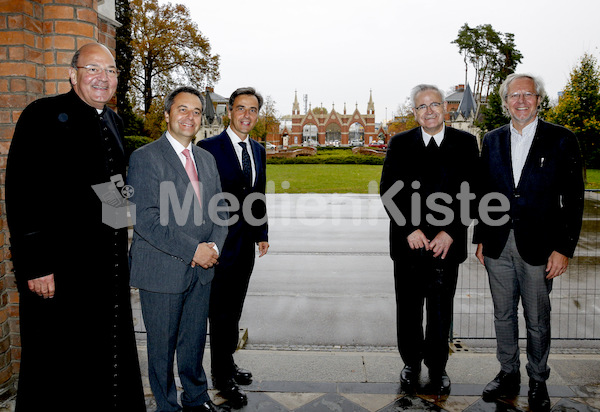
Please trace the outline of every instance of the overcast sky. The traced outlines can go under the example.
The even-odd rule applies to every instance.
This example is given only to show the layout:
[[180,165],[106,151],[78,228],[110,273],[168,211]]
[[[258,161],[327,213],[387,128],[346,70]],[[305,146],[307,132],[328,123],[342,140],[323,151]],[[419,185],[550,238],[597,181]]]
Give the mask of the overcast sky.
[[[506,0],[502,1],[472,0],[449,1],[445,0],[308,0],[289,2],[284,0],[226,1],[170,0],[186,5],[199,29],[209,40],[214,54],[219,54],[221,79],[215,86],[215,92],[227,98],[237,87],[254,86],[265,96],[272,96],[279,115],[291,114],[295,90],[303,112],[303,94],[314,109],[322,104],[330,112],[334,103],[337,112],[342,112],[345,102],[348,112],[354,111],[357,103],[360,112],[365,113],[371,90],[375,106],[377,123],[391,117],[406,100],[412,87],[420,83],[434,83],[447,92],[456,85],[464,83],[465,65],[456,45],[451,43],[464,23],[472,27],[489,23],[496,31],[515,34],[516,47],[525,56],[516,70],[541,76],[551,99],[566,85],[571,71],[586,52],[600,58],[600,0]],[[472,70],[469,66],[469,80],[472,85]]]

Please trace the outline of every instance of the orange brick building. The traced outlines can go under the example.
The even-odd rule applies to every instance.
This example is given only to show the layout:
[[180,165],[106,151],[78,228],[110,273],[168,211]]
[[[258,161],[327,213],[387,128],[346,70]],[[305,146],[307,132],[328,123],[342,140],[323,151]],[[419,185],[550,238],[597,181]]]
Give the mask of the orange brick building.
[[119,24],[115,20],[115,0],[0,0],[0,248],[0,403],[14,395],[20,364],[20,340],[19,333],[18,296],[10,258],[9,235],[6,223],[4,186],[7,155],[16,123],[23,109],[30,103],[39,98],[69,91],[68,70],[73,53],[84,44],[97,41],[105,45],[114,52],[116,46],[115,31]]
[[[332,144],[337,141],[340,145],[347,145],[350,143],[351,127],[356,124],[360,125],[362,140],[365,145],[377,139],[377,134],[375,128],[375,110],[371,93],[367,107],[367,114],[361,114],[357,106],[352,114],[347,114],[346,108],[344,104],[343,113],[339,113],[333,108],[330,113],[325,114],[320,111],[311,109],[304,115],[300,114],[300,107],[296,93],[293,105],[291,120],[292,118],[292,124],[291,131],[287,145],[296,145],[303,144],[307,138],[314,138],[321,145]],[[307,132],[307,126],[315,132]]]

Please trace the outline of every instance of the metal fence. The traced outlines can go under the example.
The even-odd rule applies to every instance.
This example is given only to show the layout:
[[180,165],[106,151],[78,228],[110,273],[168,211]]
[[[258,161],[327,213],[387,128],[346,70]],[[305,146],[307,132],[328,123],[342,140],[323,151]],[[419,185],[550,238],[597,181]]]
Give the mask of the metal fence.
[[[552,312],[551,317],[552,339],[579,340],[600,340],[600,271],[597,270],[600,259],[599,231],[600,227],[600,192],[588,191],[585,195],[585,204],[581,236],[574,257],[570,262],[567,272],[554,280],[551,295]],[[492,299],[485,270],[481,264],[474,258],[474,245],[466,262],[461,265],[454,306],[453,337],[467,339],[490,339],[495,337]],[[522,306],[519,304],[519,336],[525,337],[525,324],[522,314]]]

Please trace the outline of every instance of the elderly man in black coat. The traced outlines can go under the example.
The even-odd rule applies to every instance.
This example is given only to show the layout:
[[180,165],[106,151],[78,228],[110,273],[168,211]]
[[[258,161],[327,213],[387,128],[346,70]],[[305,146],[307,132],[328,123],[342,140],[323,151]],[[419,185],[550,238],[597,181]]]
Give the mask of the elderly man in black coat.
[[107,48],[97,43],[84,45],[75,53],[70,70],[71,92],[34,101],[22,113],[17,124],[8,157],[6,184],[6,204],[15,274],[20,297],[20,320],[22,353],[16,411],[38,411],[56,407],[66,411],[146,411],[145,407],[131,313],[127,249],[127,225],[105,224],[103,204],[92,186],[120,184],[126,175],[122,120],[106,105],[116,90],[118,73],[113,57]]
[[[466,233],[470,220],[467,212],[470,207],[467,197],[459,201],[461,191],[468,193],[476,170],[478,149],[475,137],[469,133],[445,126],[446,103],[441,90],[431,85],[418,85],[412,91],[413,111],[420,127],[395,135],[390,141],[382,172],[380,191],[384,205],[390,217],[390,248],[393,261],[397,309],[397,337],[400,354],[405,365],[400,375],[401,387],[408,392],[417,389],[422,361],[429,368],[429,390],[437,394],[449,394],[451,383],[445,369],[449,353],[448,340],[459,264],[466,259]],[[424,303],[427,309],[426,332],[423,331],[423,315]]]

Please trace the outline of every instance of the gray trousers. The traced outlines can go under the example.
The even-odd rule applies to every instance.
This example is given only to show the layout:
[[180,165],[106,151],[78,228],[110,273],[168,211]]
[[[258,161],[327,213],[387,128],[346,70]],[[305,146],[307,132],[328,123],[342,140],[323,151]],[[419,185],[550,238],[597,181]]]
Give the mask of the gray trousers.
[[148,367],[150,385],[158,407],[157,412],[173,412],[182,410],[177,401],[177,393],[173,368],[176,352],[178,372],[183,388],[181,400],[184,407],[198,406],[210,400],[206,376],[202,364],[206,338],[209,299],[211,284],[203,285],[196,278],[184,293],[179,294],[157,293],[140,290],[140,302],[147,333]]
[[527,354],[528,362],[526,366],[527,372],[530,378],[540,381],[544,381],[548,379],[550,372],[547,362],[550,350],[550,316],[551,308],[549,296],[552,288],[552,280],[546,279],[545,269],[546,265],[534,266],[527,264],[522,258],[517,250],[514,234],[512,229],[503,251],[498,259],[485,257],[485,265],[488,273],[490,287],[494,305],[494,313],[497,344],[497,358],[501,365],[501,369],[508,373],[518,372],[520,367],[518,340],[518,320],[517,315],[519,299],[522,300],[527,333]]

